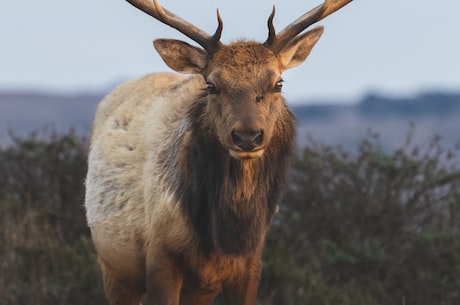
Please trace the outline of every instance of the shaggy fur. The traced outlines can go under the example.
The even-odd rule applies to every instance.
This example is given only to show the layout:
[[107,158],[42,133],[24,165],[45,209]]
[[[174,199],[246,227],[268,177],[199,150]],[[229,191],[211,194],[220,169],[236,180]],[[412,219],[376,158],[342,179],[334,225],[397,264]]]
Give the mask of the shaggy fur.
[[182,172],[180,186],[177,193],[181,195],[181,203],[200,238],[200,242],[206,251],[216,251],[231,255],[243,255],[254,254],[262,241],[266,229],[273,217],[277,208],[285,178],[289,159],[292,149],[294,134],[294,119],[291,113],[285,108],[285,115],[276,122],[275,133],[267,150],[262,157],[254,160],[237,160],[231,157],[219,142],[213,131],[208,129],[206,119],[203,115],[206,103],[202,101],[192,107],[188,115],[188,121],[193,122],[190,132],[190,139],[186,145],[182,158],[180,168]]

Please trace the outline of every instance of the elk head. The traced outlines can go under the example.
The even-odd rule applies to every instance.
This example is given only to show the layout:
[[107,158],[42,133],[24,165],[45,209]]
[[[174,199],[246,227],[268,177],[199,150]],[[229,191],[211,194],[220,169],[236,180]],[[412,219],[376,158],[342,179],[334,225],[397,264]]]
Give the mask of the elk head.
[[251,41],[240,41],[227,45],[222,44],[220,40],[223,23],[217,10],[218,24],[216,32],[211,36],[159,5],[157,0],[126,0],[131,4],[164,23],[178,30],[201,46],[200,48],[178,40],[162,39],[154,41],[154,46],[167,65],[174,70],[181,73],[200,74],[203,78],[203,89],[207,91],[208,104],[207,108],[209,121],[219,140],[235,159],[259,158],[270,143],[277,120],[282,119],[282,114],[286,107],[284,100],[281,94],[283,81],[281,75],[284,70],[295,67],[304,61],[323,32],[323,27],[318,27],[302,34],[306,28],[346,5],[353,0],[328,0],[300,17],[277,34],[273,26],[274,8],[268,20],[269,36],[263,44]]

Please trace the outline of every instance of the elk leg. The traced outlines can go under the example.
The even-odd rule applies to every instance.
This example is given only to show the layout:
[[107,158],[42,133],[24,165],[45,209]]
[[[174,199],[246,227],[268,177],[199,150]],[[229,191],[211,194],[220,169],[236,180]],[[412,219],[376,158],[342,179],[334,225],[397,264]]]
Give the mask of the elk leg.
[[258,288],[260,279],[261,263],[259,258],[252,258],[247,261],[246,268],[242,270],[234,277],[223,285],[223,292],[226,305],[254,305],[256,301]]
[[99,258],[99,263],[103,276],[103,280],[104,288],[107,297],[111,305],[139,305],[141,302],[141,298],[143,293],[142,289],[136,288],[137,286],[132,282],[128,280],[119,278],[112,272],[111,272],[110,268],[103,260]]
[[165,254],[161,255],[149,256],[154,259],[147,259],[147,296],[146,305],[179,305],[180,296],[183,280],[183,275],[179,264],[175,258]]
[[204,292],[201,288],[196,291],[190,291],[182,292],[180,301],[180,305],[209,305],[215,298],[219,293],[220,291],[220,287],[216,287],[215,289],[206,289]]

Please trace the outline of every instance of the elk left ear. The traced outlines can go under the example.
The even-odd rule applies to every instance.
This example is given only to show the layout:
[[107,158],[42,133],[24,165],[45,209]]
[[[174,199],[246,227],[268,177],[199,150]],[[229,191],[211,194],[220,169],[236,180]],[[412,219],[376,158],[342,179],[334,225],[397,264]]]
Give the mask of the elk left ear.
[[313,29],[295,38],[288,43],[279,53],[279,57],[281,61],[282,65],[284,69],[289,69],[294,67],[302,63],[307,57],[310,53],[313,47],[322,35],[324,29],[322,26]]
[[159,39],[154,41],[154,46],[163,60],[169,67],[177,72],[184,73],[199,74],[205,69],[207,58],[207,53],[201,49],[190,45],[182,41],[171,39]]

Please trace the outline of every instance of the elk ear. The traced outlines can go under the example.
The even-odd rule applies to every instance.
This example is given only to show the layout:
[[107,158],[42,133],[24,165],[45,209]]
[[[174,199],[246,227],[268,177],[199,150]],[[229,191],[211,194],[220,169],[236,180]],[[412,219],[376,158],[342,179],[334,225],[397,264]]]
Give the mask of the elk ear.
[[183,73],[200,74],[205,68],[207,60],[207,53],[202,49],[192,46],[187,43],[178,40],[168,39],[159,39],[154,41],[154,47],[167,65],[172,69],[178,72]]
[[295,38],[288,43],[279,53],[279,57],[281,61],[282,65],[284,69],[289,69],[294,67],[302,63],[307,57],[310,53],[313,47],[322,35],[324,28],[322,27],[317,27]]

